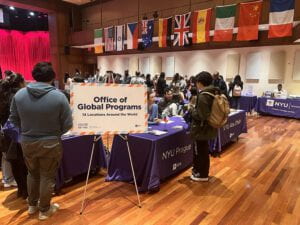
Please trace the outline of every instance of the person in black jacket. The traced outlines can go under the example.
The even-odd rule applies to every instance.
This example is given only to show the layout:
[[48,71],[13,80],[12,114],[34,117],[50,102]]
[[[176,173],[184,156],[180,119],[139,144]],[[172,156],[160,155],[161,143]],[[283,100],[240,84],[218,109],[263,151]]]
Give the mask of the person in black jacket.
[[[9,138],[9,143],[8,148],[6,154],[6,159],[10,162],[12,170],[13,175],[17,184],[18,188],[17,196],[26,199],[28,195],[27,188],[27,168],[24,161],[21,145],[16,141]],[[20,74],[11,74],[9,80],[9,88],[7,91],[7,98],[6,113],[1,122],[4,123],[8,120],[9,114],[9,108],[13,98],[17,91],[24,87],[25,87],[25,81],[22,75]]]
[[232,108],[237,109],[241,108],[240,107],[240,103],[239,101],[242,93],[243,87],[243,83],[241,79],[240,75],[236,75],[234,79],[234,81],[229,84],[229,89],[228,93],[230,96],[230,92],[232,97],[231,100],[231,104]]
[[212,85],[213,78],[210,73],[203,71],[196,76],[196,84],[198,91],[196,106],[192,111],[192,117],[191,134],[192,138],[195,142],[193,158],[193,165],[192,174],[190,178],[194,181],[201,181],[205,182],[208,181],[209,177],[210,160],[209,155],[209,140],[214,139],[217,135],[217,129],[209,125],[208,120],[211,113],[213,101],[214,97],[204,93],[204,92],[208,92],[212,94],[217,94],[215,93],[220,91]]
[[222,79],[219,73],[220,72],[215,72],[213,75],[213,86],[219,88],[222,94],[224,94],[228,99],[228,94],[226,82]]
[[164,91],[167,86],[165,78],[165,74],[166,73],[162,72],[159,77],[158,82],[157,80],[156,90],[158,97],[163,97],[164,95]]

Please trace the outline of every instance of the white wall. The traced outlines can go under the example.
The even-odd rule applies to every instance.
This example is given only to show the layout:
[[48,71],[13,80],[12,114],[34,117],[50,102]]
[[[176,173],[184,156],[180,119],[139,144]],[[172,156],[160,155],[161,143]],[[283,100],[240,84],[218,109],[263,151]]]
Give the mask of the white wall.
[[[263,91],[276,89],[277,83],[282,82],[285,89],[291,94],[300,94],[300,81],[293,81],[292,77],[293,75],[293,68],[295,53],[296,49],[300,50],[300,46],[294,45],[289,46],[273,46],[245,48],[210,50],[205,50],[182,52],[176,52],[147,54],[133,55],[119,56],[98,56],[98,67],[101,66],[102,73],[107,70],[111,70],[123,74],[124,69],[129,69],[132,75],[138,66],[138,57],[150,57],[150,72],[153,74],[160,72],[157,65],[158,62],[157,57],[162,57],[162,63],[161,67],[163,72],[165,69],[165,60],[167,56],[175,56],[175,71],[183,75],[189,75],[187,76],[195,75],[204,70],[213,73],[214,71],[218,71],[226,78],[227,54],[241,54],[240,67],[240,74],[245,84],[245,89],[248,85],[253,86],[254,94],[261,95]],[[286,53],[285,72],[283,80],[275,83],[270,83],[269,78],[270,56],[272,52],[284,50]],[[245,80],[246,64],[246,55],[251,52],[261,52],[263,61],[261,71],[260,79],[257,81],[249,81]]]

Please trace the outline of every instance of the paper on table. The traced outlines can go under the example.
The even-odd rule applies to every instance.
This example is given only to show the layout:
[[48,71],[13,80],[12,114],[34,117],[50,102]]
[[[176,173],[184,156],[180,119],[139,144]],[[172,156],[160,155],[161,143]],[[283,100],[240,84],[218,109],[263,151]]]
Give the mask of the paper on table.
[[164,121],[160,121],[161,124],[169,124],[175,122],[170,120],[166,122]]
[[171,127],[174,129],[183,129],[183,126],[179,125]]
[[166,131],[156,130],[151,130],[153,131],[149,131],[149,133],[154,135],[159,136],[166,134],[168,133]]

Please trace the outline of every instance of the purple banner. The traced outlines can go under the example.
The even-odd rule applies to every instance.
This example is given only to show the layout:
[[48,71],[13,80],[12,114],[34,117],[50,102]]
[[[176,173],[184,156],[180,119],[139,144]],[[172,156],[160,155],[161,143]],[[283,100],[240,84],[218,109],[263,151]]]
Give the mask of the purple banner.
[[[139,134],[129,135],[129,144],[132,156],[133,164],[136,175],[138,187],[140,191],[149,191],[158,189],[161,181],[173,175],[178,173],[192,165],[193,152],[192,149],[192,141],[186,132],[187,126],[182,118],[174,117],[170,118],[175,122],[165,125],[161,124],[157,125],[151,125],[151,129],[162,130],[168,130],[167,134],[160,136],[155,136],[151,134]],[[129,159],[126,143],[121,137],[116,136],[113,143],[108,172],[107,181],[121,181],[132,182],[133,180]],[[218,148],[219,144],[223,146],[238,137],[242,133],[247,132],[246,117],[245,111],[239,111],[230,115],[228,122],[225,127],[220,129],[221,143],[217,139],[211,142],[211,148]],[[175,126],[183,126],[184,130],[177,130],[173,128]]]
[[239,111],[233,112],[229,115],[228,121],[225,126],[219,129],[218,134],[218,138],[212,141],[211,141],[210,145],[211,147],[211,151],[217,151],[221,152],[221,147],[235,140],[243,133],[247,133],[247,125],[246,112],[242,110],[237,110]]
[[257,112],[262,114],[266,114],[284,117],[288,117],[293,118],[300,119],[300,100],[296,99],[279,99],[265,98],[261,97],[263,98],[258,98],[257,107],[256,105]]
[[[72,136],[68,137],[62,137],[63,154],[62,161],[56,177],[56,189],[59,190],[63,185],[65,180],[82,174],[87,173],[88,169],[91,152],[94,139],[94,136]],[[93,158],[92,163],[91,169],[107,168],[106,157],[103,144],[101,138],[96,144]],[[7,122],[4,127],[3,132],[4,130],[5,135],[9,136],[12,140],[16,142],[20,142],[19,130],[15,127],[9,122]]]
[[[255,109],[256,104],[257,100],[257,96],[241,96],[239,100],[240,109],[245,111],[251,113],[253,109]],[[231,105],[233,105],[232,100],[230,101]]]
[[[135,170],[138,185],[140,192],[159,189],[160,181],[191,166],[192,162],[192,141],[185,130],[188,127],[182,119],[183,118],[173,117],[174,122],[166,125],[151,125],[154,130],[168,130],[167,134],[160,136],[155,136],[152,134],[139,134],[129,135],[129,144],[132,156],[134,170]],[[116,136],[113,143],[108,172],[107,180],[112,181],[114,180],[131,182],[133,179],[129,159],[126,143],[121,137]],[[180,130],[172,128],[175,126],[183,126],[183,129]]]

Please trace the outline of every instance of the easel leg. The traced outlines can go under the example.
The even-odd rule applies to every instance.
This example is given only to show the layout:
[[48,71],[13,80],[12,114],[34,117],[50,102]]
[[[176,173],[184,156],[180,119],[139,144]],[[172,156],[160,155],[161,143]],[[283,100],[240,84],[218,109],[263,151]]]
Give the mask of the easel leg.
[[138,187],[137,185],[135,173],[132,161],[131,153],[129,144],[128,139],[129,138],[123,138],[121,135],[121,139],[122,137],[126,142],[128,153],[131,167],[133,178],[135,186],[137,196],[138,202],[138,206],[139,208],[143,207],[141,205],[140,196],[138,191]]
[[83,213],[85,200],[86,200],[86,194],[87,188],[90,172],[92,162],[94,153],[95,145],[97,142],[98,141],[100,140],[101,136],[98,137],[98,139],[95,135],[94,137],[93,146],[92,145],[92,150],[89,163],[88,171],[87,175],[86,180],[84,191],[84,195],[83,196],[81,208],[80,212],[80,216]]

